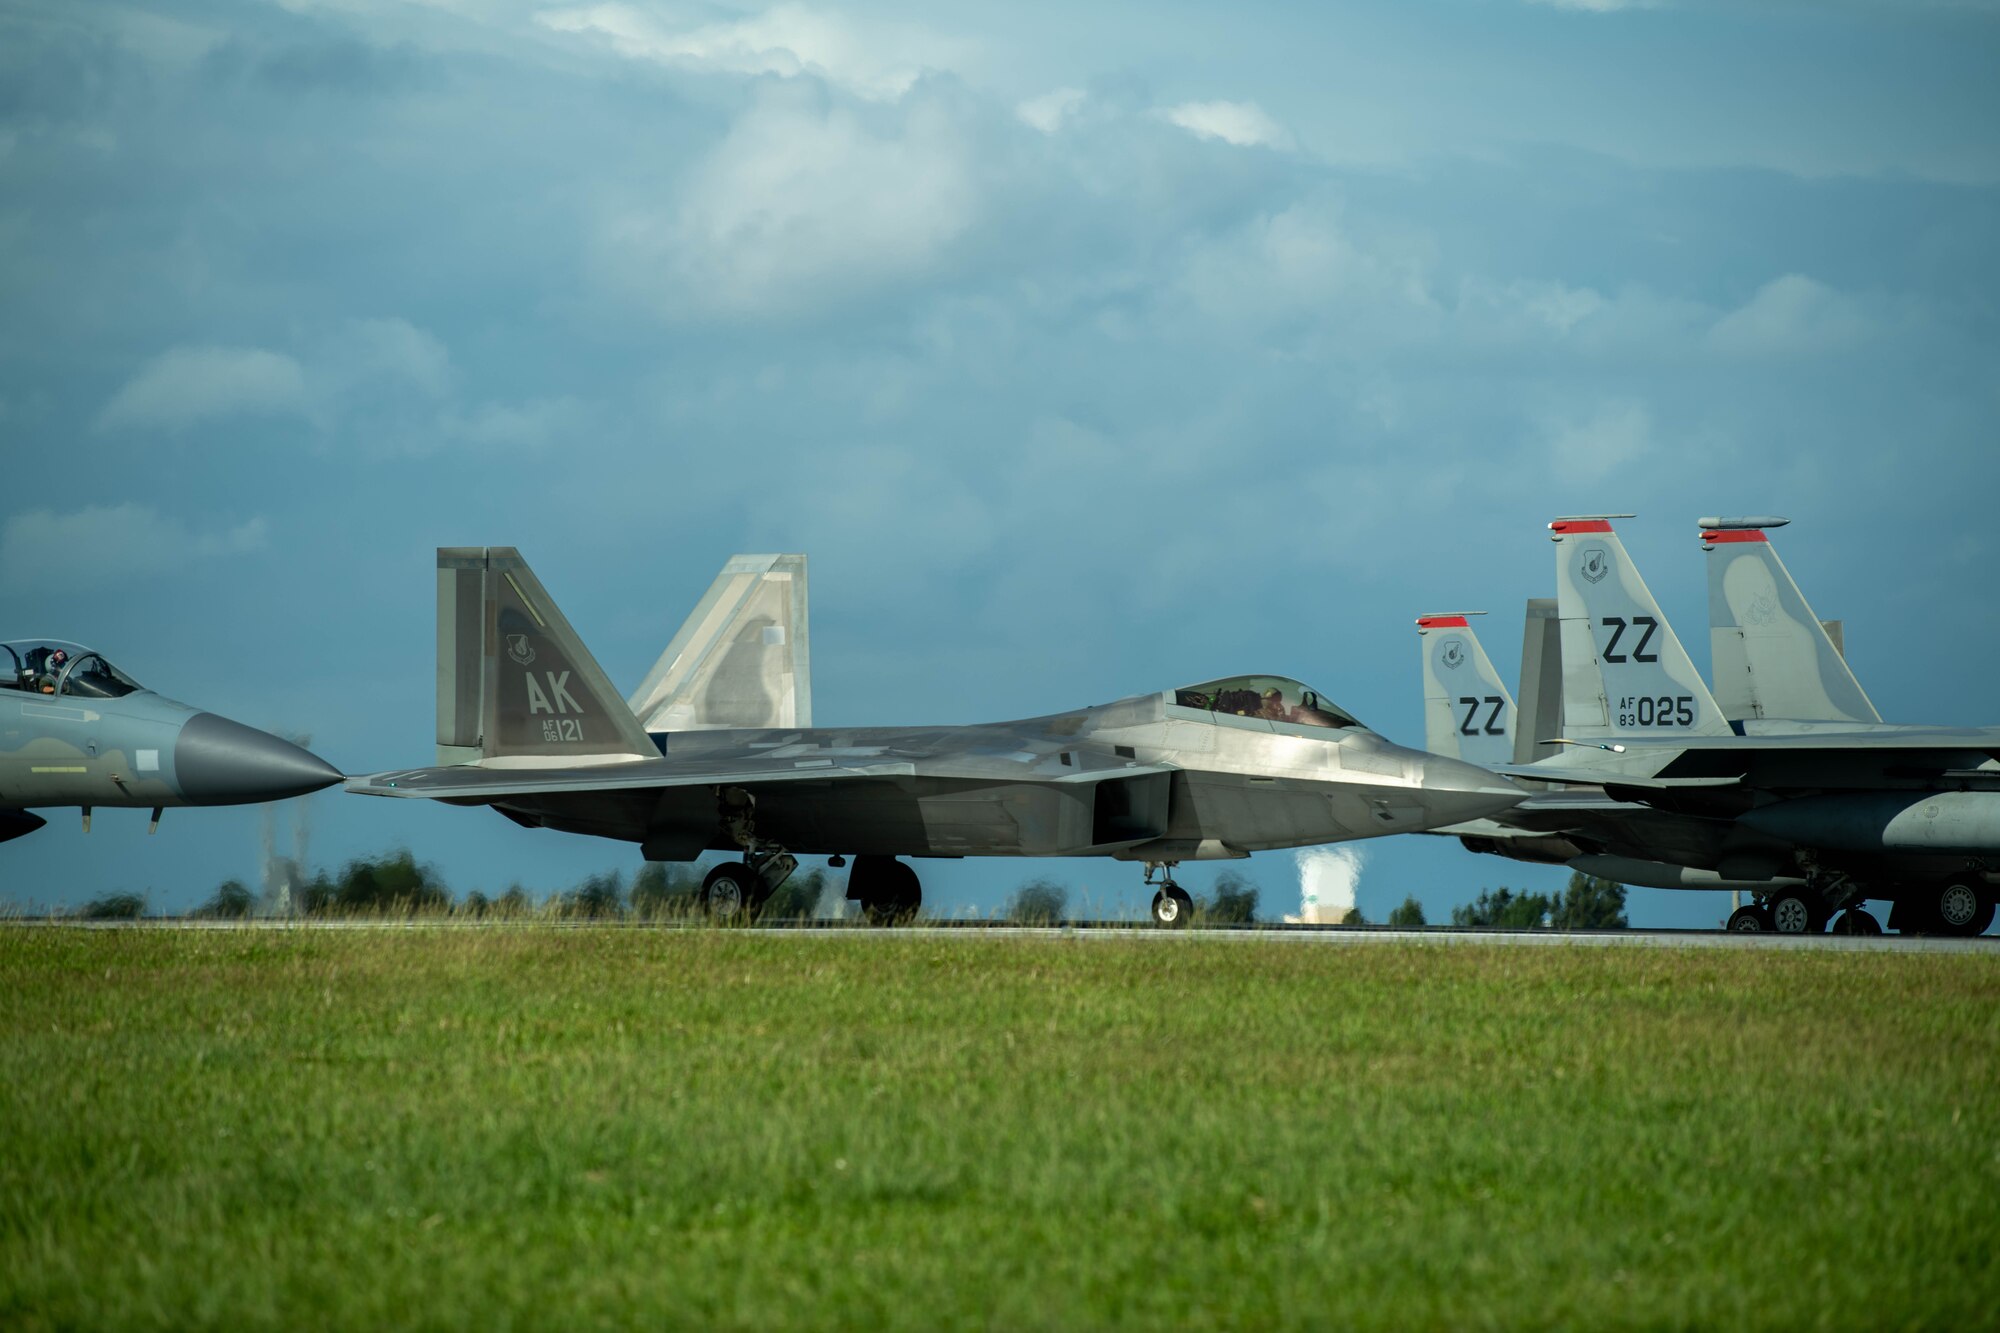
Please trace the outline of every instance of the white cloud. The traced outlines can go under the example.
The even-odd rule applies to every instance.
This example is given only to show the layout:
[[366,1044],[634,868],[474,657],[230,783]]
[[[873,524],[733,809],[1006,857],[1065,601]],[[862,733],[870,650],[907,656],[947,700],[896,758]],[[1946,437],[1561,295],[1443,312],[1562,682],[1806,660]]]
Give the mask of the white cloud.
[[1546,416],[1541,425],[1545,455],[1552,474],[1566,482],[1591,482],[1601,480],[1628,467],[1651,451],[1652,416],[1643,403],[1631,400],[1604,401],[1584,416]]
[[1181,291],[1209,316],[1249,325],[1290,324],[1372,344],[1391,338],[1397,341],[1434,329],[1440,310],[1429,290],[1425,266],[1416,255],[1360,248],[1342,230],[1336,208],[1321,202],[1301,202],[1272,215],[1256,217],[1239,229],[1190,253],[1180,280]]
[[176,346],[152,360],[118,390],[96,418],[100,428],[147,428],[183,429],[201,422],[239,415],[306,415],[308,408],[307,382],[298,362],[286,355],[258,348],[215,346]]
[[1730,354],[1763,355],[1830,351],[1862,340],[1868,332],[1869,322],[1852,301],[1825,285],[1800,274],[1788,274],[1766,284],[1744,305],[1720,318],[1708,332],[1711,347]]
[[1083,91],[1072,88],[1060,88],[1020,103],[1015,108],[1017,117],[1024,123],[1046,134],[1053,134],[1060,128],[1065,118],[1076,111],[1084,102],[1086,95]]
[[444,398],[451,389],[451,359],[446,345],[432,334],[398,317],[352,319],[333,337],[327,353],[325,377],[331,390],[349,389],[362,381],[401,381],[431,398]]
[[910,29],[881,24],[863,24],[847,17],[817,12],[798,5],[781,5],[753,16],[676,30],[635,5],[613,3],[542,12],[536,21],[553,31],[594,36],[607,41],[620,55],[686,69],[750,75],[817,76],[856,95],[873,100],[893,100],[905,94],[924,70],[952,68],[959,56],[956,45]]
[[603,258],[614,286],[647,290],[669,314],[757,317],[820,308],[855,292],[926,273],[975,219],[978,193],[968,132],[951,97],[915,94],[894,110],[868,116],[784,85],[765,85],[753,105],[688,180],[683,198],[664,216],[634,208],[605,228]]
[[1163,114],[1168,121],[1202,138],[1218,139],[1236,146],[1285,147],[1291,142],[1286,131],[1256,104],[1246,102],[1213,101],[1183,103],[1167,109]]
[[464,414],[449,415],[442,424],[442,434],[451,439],[483,448],[528,449],[582,442],[588,414],[584,405],[572,397],[533,399],[518,403],[485,403]]
[[193,560],[235,555],[261,549],[267,542],[267,524],[258,516],[233,527],[197,529],[146,506],[130,502],[115,506],[93,506],[65,514],[43,509],[15,513],[0,528],[0,582],[14,589],[65,589],[169,573]]

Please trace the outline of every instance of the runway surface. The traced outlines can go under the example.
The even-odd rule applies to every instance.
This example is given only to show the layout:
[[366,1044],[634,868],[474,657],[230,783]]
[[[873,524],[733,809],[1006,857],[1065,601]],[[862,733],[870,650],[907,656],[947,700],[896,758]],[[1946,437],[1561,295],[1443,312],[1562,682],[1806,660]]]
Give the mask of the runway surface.
[[1874,936],[1748,934],[1719,931],[1622,929],[1597,931],[1515,930],[1438,927],[1416,929],[1276,924],[1165,929],[1147,922],[1111,921],[1032,926],[985,920],[936,921],[890,928],[874,928],[850,919],[735,927],[676,922],[522,920],[262,920],[222,921],[166,918],[114,921],[14,918],[3,924],[17,928],[56,926],[63,929],[228,931],[235,930],[689,930],[734,929],[756,933],[844,939],[935,938],[1058,938],[1148,940],[1170,945],[1194,940],[1355,947],[1382,945],[1790,950],[1904,953],[2000,953],[2000,935],[1962,938],[1892,935]]

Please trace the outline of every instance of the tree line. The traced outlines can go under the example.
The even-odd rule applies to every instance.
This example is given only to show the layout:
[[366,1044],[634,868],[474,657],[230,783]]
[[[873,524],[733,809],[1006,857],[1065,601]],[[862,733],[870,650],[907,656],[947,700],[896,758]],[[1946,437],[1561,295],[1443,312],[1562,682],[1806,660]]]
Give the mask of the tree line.
[[[289,889],[289,911],[303,917],[446,915],[499,919],[536,917],[579,920],[672,920],[699,917],[703,869],[696,865],[649,863],[629,876],[617,869],[590,874],[575,886],[539,900],[519,883],[491,896],[478,888],[456,897],[434,866],[417,861],[408,849],[351,860],[336,874],[321,870]],[[1452,909],[1451,923],[1461,927],[1584,929],[1626,928],[1624,886],[1578,872],[1554,895],[1485,888],[1473,903]],[[804,919],[833,913],[829,872],[817,868],[794,873],[765,903],[759,915],[764,920]],[[1218,875],[1208,895],[1196,897],[1196,921],[1212,924],[1257,924],[1261,887],[1236,870]],[[1045,925],[1071,921],[1069,887],[1039,876],[1020,885],[1002,906],[1000,917],[1016,924]],[[231,920],[272,913],[283,906],[232,878],[188,915],[196,919]],[[121,892],[90,901],[73,915],[94,920],[135,919],[147,914],[144,896]],[[1387,914],[1386,925],[1413,929],[1428,924],[1422,903],[1412,894]],[[1341,924],[1373,925],[1358,908],[1349,910]]]

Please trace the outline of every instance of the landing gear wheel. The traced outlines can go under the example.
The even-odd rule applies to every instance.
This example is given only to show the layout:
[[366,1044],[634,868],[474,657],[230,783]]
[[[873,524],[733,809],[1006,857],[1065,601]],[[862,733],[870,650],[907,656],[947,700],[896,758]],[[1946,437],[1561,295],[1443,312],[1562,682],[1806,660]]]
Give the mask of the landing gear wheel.
[[851,892],[857,876],[861,880],[859,897],[865,919],[873,926],[888,926],[906,922],[915,917],[922,903],[920,880],[912,867],[892,857],[856,856],[854,873],[850,877]]
[[1773,927],[1769,914],[1763,909],[1755,906],[1744,906],[1736,909],[1729,918],[1726,928],[1729,932],[1762,933],[1771,931]]
[[1193,915],[1193,905],[1190,896],[1177,886],[1170,885],[1155,893],[1151,908],[1152,916],[1156,924],[1168,928],[1178,928],[1186,925]]
[[719,923],[736,923],[747,919],[752,909],[757,878],[746,863],[729,862],[714,867],[704,879],[701,897],[702,906],[710,919]]
[[1872,914],[1858,907],[1852,907],[1841,913],[1833,922],[1832,933],[1838,935],[1861,936],[1880,936],[1883,932],[1881,924]]
[[1951,883],[1938,890],[1930,905],[1930,917],[1940,933],[1951,936],[1969,936],[1979,933],[1991,919],[1991,907],[1984,904],[1977,889],[1966,883]]
[[1813,902],[1803,894],[1795,892],[1784,892],[1771,901],[1769,910],[1772,930],[1781,934],[1795,934],[1814,933],[1823,928]]

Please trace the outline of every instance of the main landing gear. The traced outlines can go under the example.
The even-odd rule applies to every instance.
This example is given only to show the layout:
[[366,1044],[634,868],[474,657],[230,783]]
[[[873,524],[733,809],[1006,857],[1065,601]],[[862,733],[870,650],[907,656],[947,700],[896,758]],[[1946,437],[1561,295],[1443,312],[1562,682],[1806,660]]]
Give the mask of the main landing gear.
[[704,879],[701,900],[708,917],[720,923],[735,923],[749,919],[796,868],[797,860],[778,843],[760,838],[756,830],[754,796],[740,788],[730,787],[718,791],[718,808],[722,822],[738,845],[745,849],[744,861],[724,863],[713,868]]
[[1793,934],[1815,934],[1824,932],[1837,915],[1836,934],[1866,934],[1868,924],[1876,925],[1873,933],[1880,934],[1879,922],[1860,908],[1865,895],[1862,887],[1840,872],[1813,872],[1805,885],[1787,888],[1760,897],[1756,904],[1739,907],[1728,920],[1727,929],[1734,932]]
[[1157,882],[1160,886],[1152,901],[1151,912],[1154,922],[1162,927],[1177,928],[1186,925],[1193,916],[1193,900],[1172,878],[1172,870],[1179,862],[1147,862],[1144,882],[1149,885]]
[[872,855],[856,855],[848,878],[847,897],[860,903],[864,917],[871,925],[885,926],[906,922],[914,918],[921,905],[922,898],[919,878],[912,867],[892,856]]

